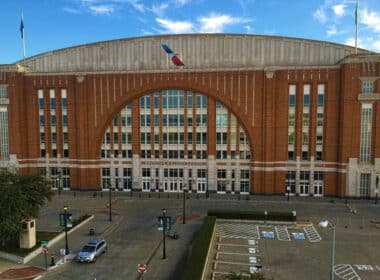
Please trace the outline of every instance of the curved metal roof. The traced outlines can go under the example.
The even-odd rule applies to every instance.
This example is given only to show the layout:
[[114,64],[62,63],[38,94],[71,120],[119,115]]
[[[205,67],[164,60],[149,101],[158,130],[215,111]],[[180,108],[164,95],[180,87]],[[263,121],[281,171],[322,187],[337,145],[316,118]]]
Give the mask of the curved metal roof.
[[[180,56],[185,65],[183,68],[189,70],[234,69],[258,69],[267,67],[296,66],[323,66],[334,65],[347,56],[355,53],[355,49],[349,46],[326,42],[303,39],[271,36],[231,34],[187,34],[185,35],[171,35],[140,37],[100,42],[82,45],[51,51],[25,59],[22,64],[27,67],[31,68],[33,72],[51,73],[74,72],[157,71],[169,71],[177,68],[169,60],[161,45],[166,43]],[[369,51],[361,50],[361,53],[370,53]]]

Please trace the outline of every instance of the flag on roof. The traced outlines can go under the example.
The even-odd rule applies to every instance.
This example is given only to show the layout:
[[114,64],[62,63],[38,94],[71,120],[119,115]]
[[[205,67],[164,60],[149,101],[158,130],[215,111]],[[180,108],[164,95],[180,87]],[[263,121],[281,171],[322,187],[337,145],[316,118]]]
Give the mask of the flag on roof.
[[21,37],[23,40],[24,36],[24,29],[23,16],[21,19],[20,28]]
[[168,55],[169,57],[176,66],[184,66],[184,64],[178,56],[178,54],[174,53],[167,44],[162,44],[162,47]]
[[356,1],[355,16],[355,23],[357,26],[358,22],[358,1]]

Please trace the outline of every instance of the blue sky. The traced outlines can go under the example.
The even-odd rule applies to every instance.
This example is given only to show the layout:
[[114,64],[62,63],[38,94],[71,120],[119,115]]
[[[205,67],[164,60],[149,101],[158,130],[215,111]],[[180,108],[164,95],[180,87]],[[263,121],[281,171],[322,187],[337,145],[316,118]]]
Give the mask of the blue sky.
[[[12,63],[22,59],[22,43],[19,29],[22,11],[24,16],[26,51],[26,57],[49,51],[66,47],[100,41],[132,37],[166,34],[199,33],[232,33],[270,35],[304,38],[353,45],[355,40],[355,0],[164,0],[160,1],[142,0],[1,0],[0,35],[0,64]],[[380,0],[359,0],[359,47],[380,52]]]

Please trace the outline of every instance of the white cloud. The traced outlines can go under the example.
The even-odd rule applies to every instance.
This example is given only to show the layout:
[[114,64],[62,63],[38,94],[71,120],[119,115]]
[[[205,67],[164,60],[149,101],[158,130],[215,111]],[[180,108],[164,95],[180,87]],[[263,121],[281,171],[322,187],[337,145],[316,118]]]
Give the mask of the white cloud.
[[162,26],[160,27],[164,28],[163,33],[172,33],[177,34],[190,33],[194,32],[192,23],[188,21],[173,21],[165,19],[160,18],[156,18],[156,22],[157,22]]
[[335,25],[331,25],[333,26],[329,26],[326,32],[328,37],[329,37],[333,36],[337,34],[337,30]]
[[174,4],[175,4],[179,6],[183,6],[190,2],[190,0],[173,0]]
[[342,4],[339,4],[332,6],[332,10],[333,10],[335,16],[340,17],[344,16],[345,12],[346,5]]
[[249,25],[244,26],[245,30],[246,28],[246,33],[248,34],[252,34],[254,32],[252,27]]
[[115,9],[113,6],[107,5],[99,5],[97,6],[89,6],[89,10],[93,13],[99,15],[109,15],[113,13],[114,13]]
[[[355,38],[353,37],[351,37],[347,39],[343,44],[350,46],[355,47]],[[367,48],[363,46],[363,44],[362,40],[358,38],[358,47],[361,48]]]
[[68,7],[64,7],[63,10],[64,11],[68,13],[75,14],[79,14],[80,12],[80,10],[78,9]]
[[127,0],[127,2],[128,2],[138,11],[143,13],[145,11],[145,7],[143,3],[142,3],[138,0]]
[[321,23],[325,23],[327,20],[327,18],[323,7],[320,7],[314,12],[313,17],[314,19]]
[[380,52],[380,40],[373,42],[373,48],[376,52]]
[[153,5],[151,9],[152,12],[158,16],[161,17],[163,16],[164,12],[169,6],[169,4],[167,3],[163,3],[159,5]]
[[[380,39],[376,38],[375,40],[373,37],[366,37],[362,38],[358,37],[358,48],[363,48],[361,49],[369,50],[377,52],[380,52]],[[354,37],[350,37],[343,43],[346,45],[348,45],[354,47],[355,45],[355,39]]]
[[371,29],[376,32],[380,32],[380,15],[377,13],[373,11],[369,12],[367,9],[363,9],[361,13],[360,12],[359,22],[363,24],[368,26]]
[[224,26],[239,23],[246,21],[248,21],[240,18],[236,18],[232,17],[229,15],[224,15],[222,14],[220,15],[212,13],[209,16],[197,18],[200,23],[200,30],[198,30],[202,33],[220,33],[224,31]]

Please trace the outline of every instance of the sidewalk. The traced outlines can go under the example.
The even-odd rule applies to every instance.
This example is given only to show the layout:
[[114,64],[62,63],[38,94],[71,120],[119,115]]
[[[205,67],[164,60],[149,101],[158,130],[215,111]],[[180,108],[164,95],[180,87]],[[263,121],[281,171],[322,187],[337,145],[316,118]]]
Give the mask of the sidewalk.
[[[50,202],[42,212],[39,220],[37,220],[37,226],[38,230],[46,231],[59,230],[58,221],[58,216],[55,212],[59,213],[61,208],[70,201],[70,212],[74,212],[76,217],[83,214],[82,204],[84,200],[90,204],[89,209],[99,209],[93,212],[94,218],[76,228],[70,233],[68,233],[68,243],[69,251],[74,252],[64,258],[60,254],[60,249],[65,248],[65,237],[61,238],[57,243],[52,246],[48,244],[47,263],[47,268],[45,262],[45,257],[42,252],[26,264],[18,264],[6,260],[0,259],[0,279],[31,279],[49,270],[55,269],[66,262],[70,261],[75,258],[76,254],[85,243],[97,237],[108,235],[119,225],[123,218],[116,212],[112,211],[112,222],[109,221],[109,213],[107,209],[108,204],[104,204],[99,205],[99,201],[93,199],[87,195],[76,196],[78,197],[58,196],[55,197],[54,203]],[[90,228],[94,229],[94,236],[89,236]],[[52,258],[53,256],[55,265],[52,265]]]

